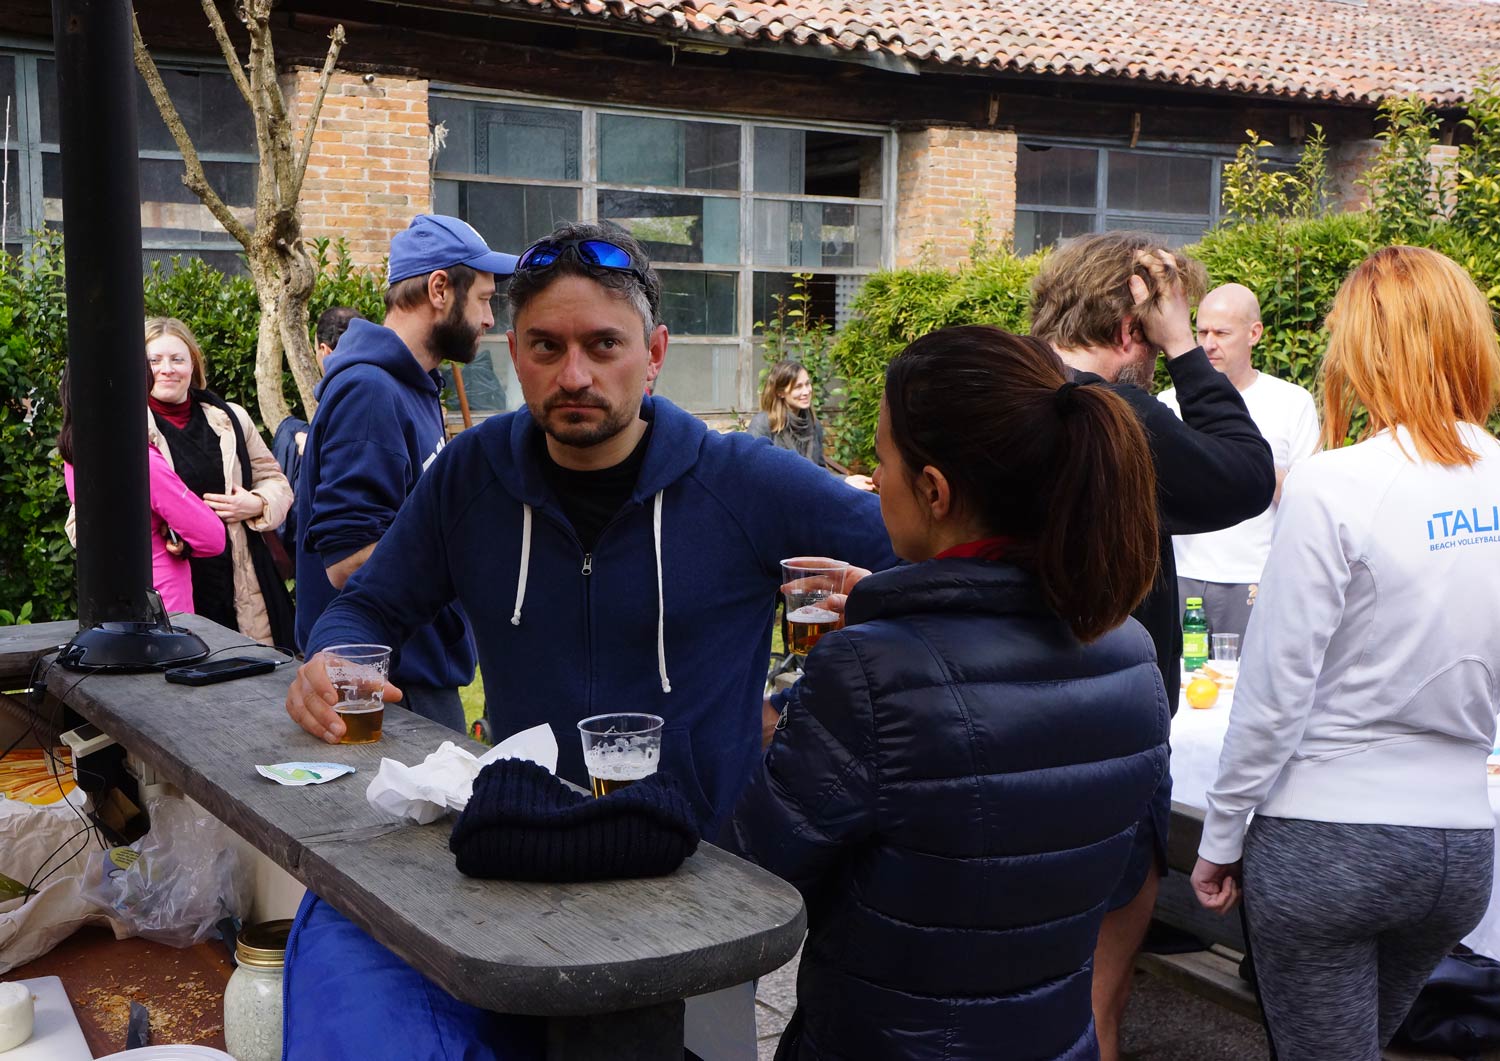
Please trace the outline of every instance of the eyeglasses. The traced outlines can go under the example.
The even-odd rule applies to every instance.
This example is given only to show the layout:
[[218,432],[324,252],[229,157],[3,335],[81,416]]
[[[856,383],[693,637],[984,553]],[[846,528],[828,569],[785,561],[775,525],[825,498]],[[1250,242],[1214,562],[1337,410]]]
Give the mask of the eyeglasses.
[[542,271],[552,267],[564,257],[569,255],[582,264],[612,271],[631,273],[649,292],[650,287],[644,271],[626,249],[606,240],[598,239],[569,239],[560,241],[542,240],[533,244],[522,253],[515,267],[517,271]]

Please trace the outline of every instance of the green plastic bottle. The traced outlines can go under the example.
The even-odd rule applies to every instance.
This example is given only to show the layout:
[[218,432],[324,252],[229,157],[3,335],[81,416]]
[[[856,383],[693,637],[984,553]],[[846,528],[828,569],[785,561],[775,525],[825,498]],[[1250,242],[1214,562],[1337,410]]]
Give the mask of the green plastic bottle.
[[1186,609],[1183,616],[1183,649],[1182,654],[1184,669],[1188,672],[1201,670],[1208,660],[1209,652],[1209,636],[1208,625],[1201,597],[1188,597],[1185,602]]

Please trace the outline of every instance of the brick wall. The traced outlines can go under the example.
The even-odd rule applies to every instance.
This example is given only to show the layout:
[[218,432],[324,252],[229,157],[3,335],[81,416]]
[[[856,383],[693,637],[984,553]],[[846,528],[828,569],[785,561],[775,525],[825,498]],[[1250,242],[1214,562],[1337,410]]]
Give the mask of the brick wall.
[[943,127],[934,127],[901,132],[898,137],[896,247],[897,267],[915,264],[926,255],[948,264],[967,257],[974,238],[973,225],[978,218],[986,217],[991,245],[1008,246],[1014,230],[1017,138],[1014,132]]
[[[357,74],[335,73],[325,98],[302,192],[304,236],[311,237],[345,237],[357,265],[378,266],[387,255],[392,234],[406,226],[414,215],[431,211],[431,184],[428,163],[428,81],[377,75],[370,84]],[[297,120],[297,137],[299,145],[317,85],[319,71],[300,68],[286,77],[283,87]]]
[[[1368,190],[1356,183],[1371,163],[1380,146],[1379,141],[1371,139],[1338,144],[1330,151],[1329,166],[1329,181],[1333,210],[1338,211],[1362,210],[1369,205]],[[1451,190],[1453,167],[1457,158],[1458,146],[1435,144],[1429,150],[1428,158],[1433,168],[1435,199],[1439,189],[1444,194]]]

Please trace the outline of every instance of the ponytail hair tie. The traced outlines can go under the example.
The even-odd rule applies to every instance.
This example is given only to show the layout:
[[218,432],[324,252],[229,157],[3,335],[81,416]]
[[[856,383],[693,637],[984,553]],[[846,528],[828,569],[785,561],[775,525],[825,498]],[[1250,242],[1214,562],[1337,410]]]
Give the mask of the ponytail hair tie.
[[1060,385],[1054,393],[1054,404],[1057,411],[1060,415],[1065,415],[1073,406],[1072,394],[1078,388],[1087,384],[1069,380]]

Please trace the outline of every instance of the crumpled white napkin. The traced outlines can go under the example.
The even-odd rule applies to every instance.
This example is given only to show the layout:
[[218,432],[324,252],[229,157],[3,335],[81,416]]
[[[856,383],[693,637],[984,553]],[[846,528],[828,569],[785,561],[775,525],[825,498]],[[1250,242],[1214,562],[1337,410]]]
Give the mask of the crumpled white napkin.
[[555,737],[549,725],[543,724],[513,735],[478,757],[447,740],[420,764],[409,766],[384,757],[366,792],[368,802],[380,811],[421,824],[431,823],[451,810],[462,811],[470,799],[474,780],[483,767],[499,759],[514,758],[532,761],[555,773],[558,751]]

